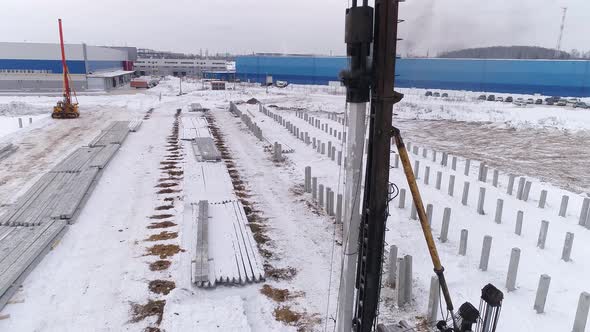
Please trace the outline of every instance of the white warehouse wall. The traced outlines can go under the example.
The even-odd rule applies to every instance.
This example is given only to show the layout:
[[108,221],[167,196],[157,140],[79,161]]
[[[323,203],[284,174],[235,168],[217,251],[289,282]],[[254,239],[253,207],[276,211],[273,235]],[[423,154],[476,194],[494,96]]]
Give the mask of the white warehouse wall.
[[[31,60],[61,60],[61,53],[59,44],[45,43],[22,43],[0,42],[0,59]],[[87,46],[87,52],[88,60],[93,61],[128,61],[128,53],[124,51],[105,47],[91,46]],[[80,60],[84,60],[83,49],[82,44],[65,44],[66,58],[71,61]]]

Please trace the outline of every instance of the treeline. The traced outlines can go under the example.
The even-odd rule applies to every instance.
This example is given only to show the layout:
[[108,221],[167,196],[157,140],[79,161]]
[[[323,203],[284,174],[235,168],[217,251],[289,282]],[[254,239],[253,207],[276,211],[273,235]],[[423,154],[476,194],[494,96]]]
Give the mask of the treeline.
[[575,49],[570,52],[560,51],[558,52],[554,49],[530,46],[496,46],[492,47],[473,48],[444,52],[438,55],[439,58],[470,58],[493,59],[590,59],[590,51],[582,52]]

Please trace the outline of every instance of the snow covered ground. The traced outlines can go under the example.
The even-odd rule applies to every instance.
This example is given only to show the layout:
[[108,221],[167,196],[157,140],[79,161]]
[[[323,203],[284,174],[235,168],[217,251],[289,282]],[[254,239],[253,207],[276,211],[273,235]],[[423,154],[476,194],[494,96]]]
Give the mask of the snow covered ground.
[[[79,120],[53,120],[47,116],[56,97],[0,96],[0,119],[23,116],[28,127],[18,130],[0,128],[0,140],[19,145],[19,150],[0,163],[0,202],[9,204],[70,151],[89,142],[110,120],[142,119],[148,109],[155,108],[137,133],[132,133],[108,166],[78,220],[59,243],[25,281],[15,300],[0,313],[11,316],[0,321],[0,331],[140,331],[156,326],[157,316],[135,319],[131,308],[154,301],[166,301],[159,328],[164,331],[233,331],[332,330],[336,309],[341,256],[341,228],[302,189],[304,167],[310,166],[319,182],[342,194],[344,175],[336,163],[289,134],[286,129],[258,111],[258,105],[238,104],[258,124],[269,143],[277,141],[295,150],[281,163],[273,162],[267,145],[251,135],[244,123],[227,112],[229,101],[245,101],[253,97],[324,142],[334,138],[296,117],[295,109],[304,110],[341,130],[342,125],[328,119],[328,113],[345,113],[344,95],[328,87],[292,86],[285,89],[267,89],[245,84],[228,91],[206,91],[200,82],[182,84],[184,96],[177,96],[178,80],[170,79],[155,88],[140,93],[79,96],[82,115]],[[468,300],[478,304],[480,288],[490,281],[503,290],[511,247],[518,247],[522,250],[516,292],[506,293],[499,331],[571,330],[579,293],[587,290],[584,277],[590,272],[590,263],[583,258],[590,254],[589,230],[577,225],[581,202],[590,186],[586,168],[590,150],[585,144],[590,128],[590,111],[544,106],[517,107],[511,104],[475,101],[476,93],[450,92],[450,101],[423,97],[424,90],[405,90],[406,99],[395,107],[397,122],[413,145],[429,148],[427,158],[411,155],[422,164],[419,179],[425,202],[434,204],[433,233],[438,237],[444,207],[452,208],[449,242],[438,244],[456,305]],[[183,221],[186,195],[191,192],[195,164],[188,144],[182,143],[179,155],[170,157],[169,140],[176,110],[196,101],[209,109],[248,193],[247,198],[263,226],[259,245],[267,268],[266,284],[198,290],[190,281],[190,263],[194,232],[191,224]],[[390,322],[405,319],[412,321],[425,314],[432,268],[418,224],[410,218],[409,197],[401,210],[397,198],[391,203],[387,242],[399,247],[399,253],[414,256],[414,301],[403,309],[395,306],[395,291],[384,289],[380,320]],[[178,169],[186,173],[172,194],[157,194],[164,171],[161,162],[167,158],[178,160]],[[533,184],[529,202],[518,201],[506,194],[508,172],[527,176]],[[500,172],[499,188],[491,184],[491,169],[488,183],[478,183],[475,165],[467,177],[462,172],[465,157],[485,162]],[[157,242],[183,250],[161,259],[147,254],[153,243],[145,240],[163,231],[177,233],[177,237]],[[552,278],[545,314],[537,315],[532,308],[539,276],[545,272]],[[483,235],[494,237],[489,269],[485,273],[477,269]],[[457,172],[432,161],[431,148],[452,153],[459,158]],[[572,263],[559,260],[566,231],[575,233]],[[176,284],[169,294],[155,294],[147,288],[153,280],[169,280]],[[540,220],[550,221],[546,249],[536,248]],[[469,229],[468,255],[457,256],[460,229]],[[478,215],[475,208],[479,186],[487,188],[485,215]],[[165,213],[174,226],[163,229],[145,228],[159,221],[149,217]],[[567,217],[557,217],[561,195],[571,196]],[[505,200],[502,224],[493,222],[497,198]],[[400,169],[392,169],[390,180],[402,188],[408,189]],[[522,236],[513,234],[518,209],[525,215]],[[472,183],[467,207],[460,203],[464,181]],[[168,269],[152,271],[149,265],[160,260],[171,262]],[[542,189],[549,191],[546,209],[538,208],[539,195]],[[433,187],[436,171],[443,172],[441,191]],[[456,176],[454,196],[447,195],[450,174]],[[424,185],[424,166],[430,166],[430,185]],[[171,202],[174,208],[164,211],[157,210]],[[521,144],[525,139],[543,144]],[[29,127],[28,116],[37,117]],[[338,143],[337,150],[346,149]]]

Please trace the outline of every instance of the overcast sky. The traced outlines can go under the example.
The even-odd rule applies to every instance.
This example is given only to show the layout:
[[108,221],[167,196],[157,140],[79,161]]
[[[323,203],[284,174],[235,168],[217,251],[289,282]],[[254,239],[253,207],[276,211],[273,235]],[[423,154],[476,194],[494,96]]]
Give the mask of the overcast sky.
[[[64,31],[66,42],[73,43],[85,42],[92,45],[124,45],[174,51],[198,53],[200,49],[208,49],[210,53],[221,52],[241,53],[264,52],[332,54],[344,54],[343,33],[344,12],[349,0],[168,0],[0,0],[0,41],[58,42],[57,17],[64,19]],[[499,45],[531,45],[555,48],[558,37],[562,6],[569,6],[562,48],[568,51],[572,49],[590,50],[588,39],[590,32],[590,0],[408,0],[401,4],[400,16],[407,21],[400,28],[400,52],[405,55],[408,51],[420,55],[468,47]]]

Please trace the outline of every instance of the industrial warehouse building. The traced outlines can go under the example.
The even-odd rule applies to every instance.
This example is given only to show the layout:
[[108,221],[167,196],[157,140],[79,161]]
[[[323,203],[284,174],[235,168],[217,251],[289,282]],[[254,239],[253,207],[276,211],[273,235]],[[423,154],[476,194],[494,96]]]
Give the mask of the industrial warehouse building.
[[[46,91],[61,91],[63,84],[63,73],[61,59],[60,45],[49,43],[12,43],[0,42],[0,91],[7,90],[13,90],[39,92]],[[131,80],[133,73],[133,63],[136,59],[137,49],[130,47],[108,47],[88,46],[84,44],[66,44],[65,49],[68,67],[74,88],[79,91],[86,90],[108,90],[125,85]]]
[[228,64],[227,61],[218,59],[192,59],[166,58],[145,58],[139,57],[135,63],[135,69],[139,76],[151,75],[162,76],[182,76],[203,77],[205,73],[214,72],[227,72],[228,68]]
[[[506,93],[539,94],[578,97],[590,97],[590,61],[584,60],[508,60],[476,59],[402,58],[396,62],[396,86],[404,88],[421,88],[478,91]],[[241,80],[264,83],[268,74],[274,79],[299,84],[327,84],[331,81],[339,80],[339,73],[348,67],[347,57],[295,56],[278,56],[254,55],[252,56],[237,56],[236,61],[236,77]]]

